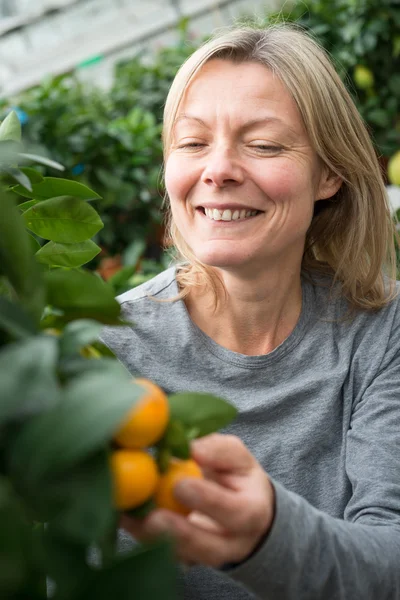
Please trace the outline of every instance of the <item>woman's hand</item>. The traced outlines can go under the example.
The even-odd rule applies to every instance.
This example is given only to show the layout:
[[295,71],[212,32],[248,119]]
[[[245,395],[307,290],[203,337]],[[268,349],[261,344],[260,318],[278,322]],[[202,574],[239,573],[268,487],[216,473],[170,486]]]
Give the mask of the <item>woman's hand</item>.
[[213,434],[192,442],[192,456],[202,469],[206,479],[184,479],[177,484],[174,490],[176,497],[194,511],[186,517],[159,508],[143,520],[135,519],[125,516],[121,519],[121,526],[137,539],[145,540],[167,533],[172,535],[175,541],[178,558],[186,564],[202,564],[218,568],[227,563],[239,563],[250,555],[268,532],[272,524],[274,516],[274,490],[269,478],[260,465],[241,441],[236,436],[217,434]]

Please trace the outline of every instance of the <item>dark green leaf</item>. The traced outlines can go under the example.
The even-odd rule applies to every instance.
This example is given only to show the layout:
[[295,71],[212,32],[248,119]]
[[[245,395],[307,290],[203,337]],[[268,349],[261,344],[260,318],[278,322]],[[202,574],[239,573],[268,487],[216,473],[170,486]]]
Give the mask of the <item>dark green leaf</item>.
[[[49,596],[58,600],[70,600],[74,598],[77,591],[82,587],[92,574],[87,562],[87,550],[85,546],[70,540],[53,532],[51,525],[47,525],[44,529],[42,525],[35,532],[35,544],[37,561],[41,570],[48,575],[49,579],[48,586],[49,592]],[[55,584],[57,587],[57,595],[53,596]]]
[[26,153],[19,153],[19,156],[23,159],[40,164],[54,168],[58,170],[64,171],[65,167],[59,163],[50,159],[32,154]]
[[39,236],[51,241],[65,243],[78,243],[87,240],[97,233],[104,226],[98,214],[94,208],[80,199],[68,196],[61,196],[40,202],[23,213],[23,217],[27,228],[35,233]]
[[82,347],[87,345],[98,339],[100,332],[103,328],[103,325],[94,320],[86,319],[79,319],[81,320],[76,320],[68,324],[64,329],[63,336],[60,341],[60,351],[63,356],[72,355],[78,352]]
[[29,179],[32,184],[35,184],[40,182],[44,179],[43,175],[36,170],[36,169],[29,167],[21,167],[20,169]]
[[390,90],[395,96],[396,98],[400,98],[400,74],[393,74],[389,80],[388,82],[388,86]]
[[144,394],[143,388],[131,382],[130,374],[121,367],[117,376],[114,368],[109,371],[105,368],[100,372],[89,372],[73,379],[64,389],[62,400],[55,408],[40,415],[26,424],[13,445],[13,466],[19,470],[25,469],[33,481],[52,473],[60,473],[99,449],[111,440],[113,435],[127,413]]
[[23,305],[35,319],[40,320],[44,307],[44,288],[39,268],[33,255],[30,238],[25,229],[22,217],[18,211],[15,201],[11,196],[1,195],[0,200],[0,262],[2,271],[9,279]]
[[23,339],[39,333],[35,323],[28,313],[24,311],[22,307],[15,303],[4,297],[0,297],[0,328],[10,334],[13,339]]
[[112,324],[117,323],[120,312],[120,305],[114,297],[113,288],[94,274],[86,271],[56,269],[48,272],[44,275],[47,286],[47,300],[48,304],[65,312],[68,320],[83,318],[96,319],[103,323]]
[[6,599],[16,597],[12,594],[15,593],[23,587],[24,582],[27,578],[30,567],[30,556],[32,552],[31,545],[31,534],[30,527],[23,512],[23,508],[20,501],[14,493],[8,481],[1,477],[0,482],[0,529],[1,533],[0,540],[0,597]]
[[31,247],[33,252],[36,253],[41,247],[39,243],[35,237],[31,234],[29,232],[29,236]]
[[69,196],[86,200],[92,200],[101,198],[101,196],[83,184],[73,180],[51,177],[45,177],[43,180],[32,185],[32,191],[28,191],[25,187],[19,186],[14,187],[13,191],[23,196],[40,200],[63,196]]
[[386,127],[389,125],[390,121],[390,117],[385,110],[381,109],[375,109],[368,112],[368,118],[370,122],[381,127]]
[[86,240],[86,241],[74,244],[64,244],[53,242],[49,242],[40,248],[36,254],[36,257],[39,262],[51,265],[74,268],[79,267],[87,263],[101,252],[101,248],[95,244],[92,240]]
[[[112,498],[113,486],[107,451],[101,451],[90,457],[84,462],[67,474],[63,473],[58,482],[58,494],[62,494],[65,500],[64,505],[51,521],[52,530],[65,538],[88,546],[102,538],[109,530],[113,523],[114,513]],[[57,494],[55,485],[52,491]]]
[[21,125],[17,115],[15,111],[11,111],[2,122],[0,126],[0,141],[7,141],[9,140],[17,142],[21,142]]
[[177,581],[177,570],[172,545],[168,542],[163,541],[151,546],[140,546],[131,552],[129,556],[118,559],[113,565],[94,574],[92,579],[82,594],[77,600],[87,600],[92,597],[98,600],[110,600],[110,598],[118,598],[118,600],[132,600],[132,594],[139,600],[177,600],[178,596]]
[[198,437],[203,436],[216,431],[226,426],[234,420],[237,414],[237,409],[226,401],[221,398],[208,394],[192,392],[185,392],[168,396],[171,413],[171,418],[181,422],[186,428],[198,428]]
[[168,449],[173,456],[180,458],[184,460],[190,458],[190,451],[189,442],[185,427],[183,426],[181,422],[174,419],[170,419],[167,429],[161,442],[162,446]]
[[0,372],[1,376],[0,397],[0,421],[28,416],[52,407],[57,404],[60,398],[60,391],[56,375],[56,370],[58,355],[58,347],[57,340],[52,336],[34,336],[8,345],[0,351]]

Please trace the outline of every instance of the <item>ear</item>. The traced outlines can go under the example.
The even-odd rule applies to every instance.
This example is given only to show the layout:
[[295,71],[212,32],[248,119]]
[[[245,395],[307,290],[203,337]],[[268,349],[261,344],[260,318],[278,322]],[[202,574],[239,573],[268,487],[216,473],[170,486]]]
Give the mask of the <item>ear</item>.
[[335,195],[340,188],[343,182],[341,177],[324,166],[320,178],[319,185],[317,189],[316,197],[316,201],[330,198]]

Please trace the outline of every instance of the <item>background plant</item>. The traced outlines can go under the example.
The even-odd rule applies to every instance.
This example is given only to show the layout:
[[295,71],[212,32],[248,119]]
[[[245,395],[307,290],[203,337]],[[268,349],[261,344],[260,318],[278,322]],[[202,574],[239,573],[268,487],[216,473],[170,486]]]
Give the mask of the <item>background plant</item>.
[[[88,268],[98,268],[106,279],[125,265],[134,279],[126,286],[130,287],[147,279],[167,267],[169,259],[162,251],[163,233],[161,205],[164,192],[161,175],[162,164],[161,125],[163,106],[168,89],[177,69],[196,45],[185,40],[186,23],[181,23],[181,40],[175,46],[158,49],[151,61],[147,55],[140,54],[116,65],[114,84],[110,90],[104,91],[85,85],[73,74],[48,79],[41,85],[3,104],[5,112],[14,106],[18,106],[18,113],[23,124],[24,138],[29,148],[46,156],[50,155],[65,166],[66,176],[96,189],[101,197],[97,205],[104,225],[94,238],[102,251],[88,264]],[[41,174],[49,174],[49,170],[43,169]],[[119,292],[125,288],[120,282]],[[102,260],[114,256],[112,261]]]
[[[42,85],[4,103],[4,112],[17,104],[26,140],[31,150],[54,158],[66,166],[65,175],[98,191],[101,198],[96,203],[104,225],[93,238],[101,250],[87,265],[112,282],[117,292],[122,292],[152,277],[169,265],[170,256],[162,250],[164,232],[161,207],[164,190],[162,186],[162,154],[160,137],[163,106],[169,87],[178,68],[202,40],[191,37],[187,20],[180,24],[180,37],[177,44],[162,48],[153,53],[145,52],[116,64],[112,87],[108,90],[101,90],[83,83],[81,78],[71,74],[47,80]],[[281,11],[255,20],[258,26],[279,20],[296,21],[314,34],[333,57],[339,70],[371,132],[385,177],[388,159],[400,148],[400,4],[391,0],[308,0],[300,2],[285,2]],[[254,17],[243,17],[243,21],[254,24]],[[56,175],[45,167],[41,173]]]
[[[296,22],[314,34],[331,55],[359,110],[369,127],[379,155],[387,158],[400,148],[400,4],[392,0],[304,0],[297,2],[285,2],[280,12],[266,15],[258,24],[269,22]],[[386,159],[383,164],[388,164]]]

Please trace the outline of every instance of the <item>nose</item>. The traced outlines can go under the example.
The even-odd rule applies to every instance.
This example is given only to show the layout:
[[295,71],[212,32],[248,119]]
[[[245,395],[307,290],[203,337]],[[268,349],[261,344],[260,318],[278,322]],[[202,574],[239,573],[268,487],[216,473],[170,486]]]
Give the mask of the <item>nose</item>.
[[232,185],[239,185],[243,182],[244,178],[243,170],[237,158],[229,148],[214,149],[207,157],[207,163],[202,174],[201,180],[208,185],[220,188],[226,187]]

